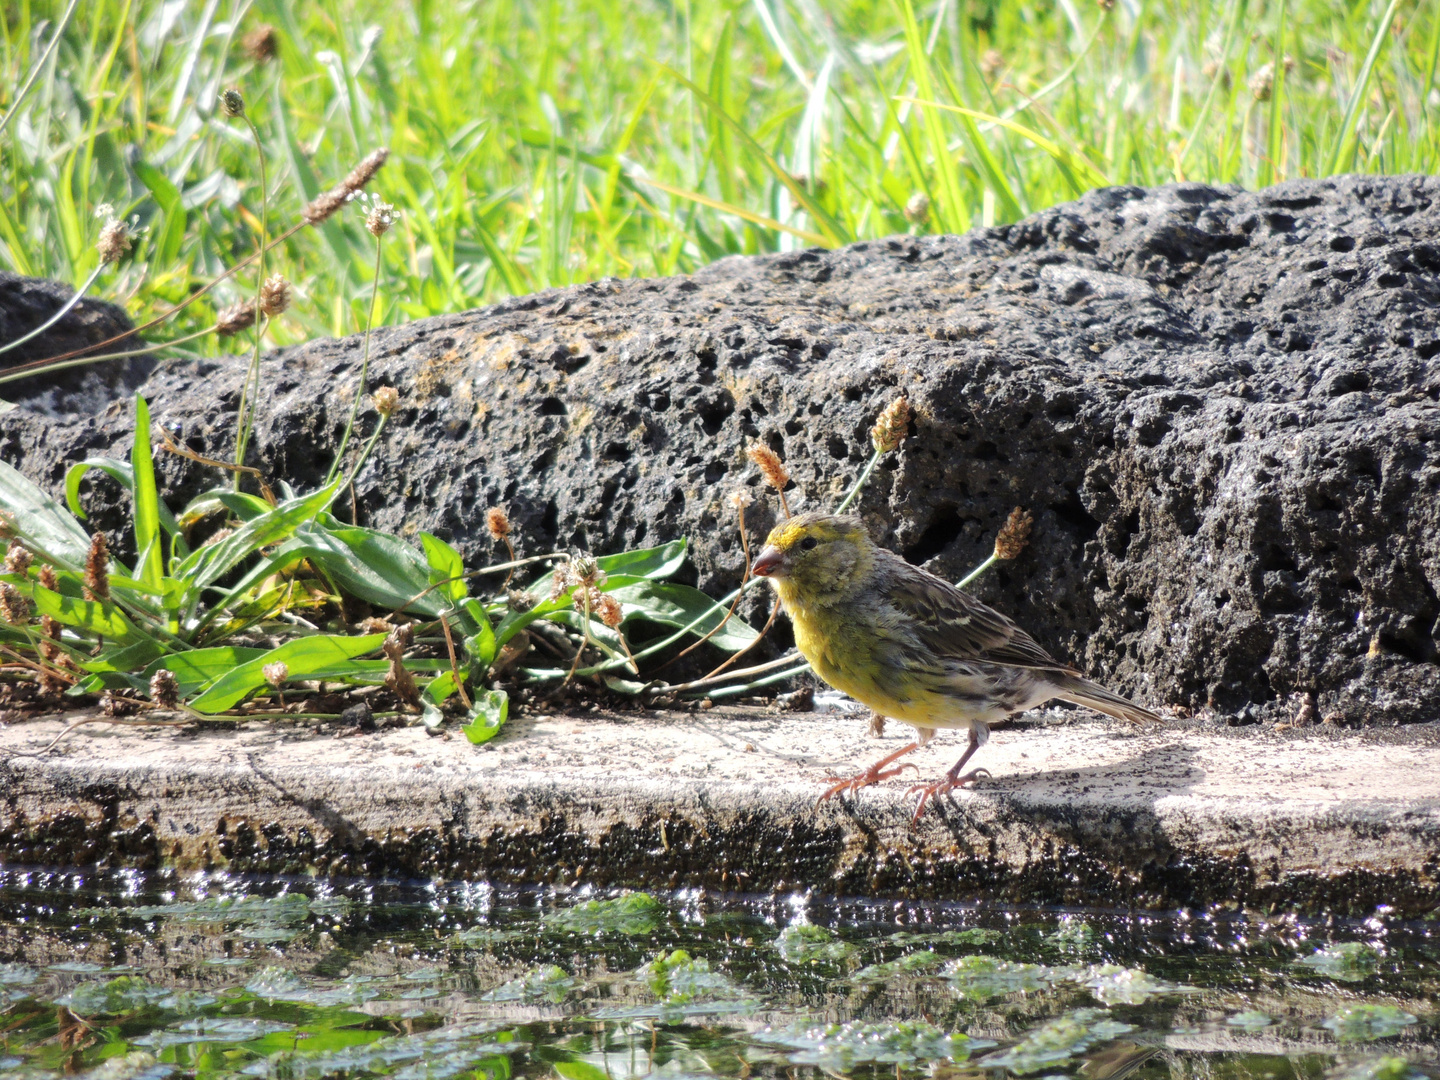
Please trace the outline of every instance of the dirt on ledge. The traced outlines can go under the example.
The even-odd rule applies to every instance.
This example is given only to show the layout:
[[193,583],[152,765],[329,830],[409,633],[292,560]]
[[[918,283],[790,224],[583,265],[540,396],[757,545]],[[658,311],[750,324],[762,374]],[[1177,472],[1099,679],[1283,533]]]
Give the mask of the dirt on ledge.
[[[522,716],[484,749],[410,728],[367,734],[318,733],[308,728],[249,727],[227,732],[85,726],[43,756],[31,756],[64,728],[57,719],[0,728],[0,861],[13,865],[214,868],[256,872],[484,879],[513,882],[705,888],[748,893],[810,889],[823,894],[1149,908],[1222,906],[1364,915],[1382,904],[1415,915],[1440,908],[1440,724],[1354,733],[1323,726],[1300,731],[1244,733],[1175,724],[1146,731],[1054,710],[997,733],[981,754],[994,779],[935,803],[912,828],[908,776],[817,807],[824,776],[853,771],[899,746],[900,733],[872,740],[856,717],[720,707],[706,712]],[[913,756],[921,779],[940,775],[961,748],[943,737]]]

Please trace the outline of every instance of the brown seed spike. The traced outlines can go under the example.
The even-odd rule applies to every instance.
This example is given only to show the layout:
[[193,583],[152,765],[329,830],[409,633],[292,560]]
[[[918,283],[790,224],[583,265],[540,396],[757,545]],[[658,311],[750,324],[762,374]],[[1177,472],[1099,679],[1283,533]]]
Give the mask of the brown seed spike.
[[33,554],[17,540],[12,540],[6,552],[4,563],[6,572],[25,576],[33,560]]
[[1018,557],[1027,545],[1033,522],[1033,515],[1017,506],[1012,511],[997,536],[994,548],[995,558],[1002,560],[1010,560]]
[[255,321],[255,310],[254,301],[239,301],[227,307],[219,312],[215,329],[218,337],[232,336],[253,325]]
[[242,49],[251,60],[262,65],[274,60],[278,54],[278,34],[274,25],[262,24],[246,34],[241,41]]
[[179,684],[173,672],[166,668],[160,668],[152,675],[149,686],[149,696],[155,704],[164,708],[175,708],[179,702]]
[[486,510],[485,520],[487,529],[494,540],[498,542],[503,540],[510,534],[511,528],[506,511],[499,507],[492,507]]
[[872,428],[871,437],[872,443],[877,453],[886,453],[894,450],[907,435],[913,412],[906,398],[903,394],[891,402],[881,414]]
[[747,448],[746,456],[757,465],[766,482],[779,493],[782,506],[787,517],[790,513],[784,490],[791,478],[779,455],[769,447],[757,442]]
[[102,602],[110,600],[108,573],[108,546],[104,533],[93,534],[87,559],[84,577],[84,591],[86,598],[92,601]]
[[382,148],[371,153],[347,175],[342,182],[316,198],[305,209],[302,215],[307,224],[317,225],[329,218],[347,202],[351,196],[364,188],[384,164],[389,155],[388,149]]

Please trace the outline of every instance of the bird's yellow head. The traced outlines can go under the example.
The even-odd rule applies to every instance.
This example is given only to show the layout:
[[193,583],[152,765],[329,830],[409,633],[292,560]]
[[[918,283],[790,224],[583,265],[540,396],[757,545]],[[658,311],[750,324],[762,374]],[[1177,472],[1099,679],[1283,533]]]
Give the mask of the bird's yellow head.
[[754,574],[771,579],[785,604],[823,604],[846,595],[852,587],[863,580],[872,568],[874,546],[861,520],[856,516],[807,513],[783,521],[772,530],[763,549],[751,567]]

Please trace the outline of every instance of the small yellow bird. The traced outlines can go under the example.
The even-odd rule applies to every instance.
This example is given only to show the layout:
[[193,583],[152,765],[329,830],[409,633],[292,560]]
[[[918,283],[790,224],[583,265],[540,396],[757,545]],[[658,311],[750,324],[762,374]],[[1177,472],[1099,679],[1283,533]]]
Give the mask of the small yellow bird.
[[910,789],[921,793],[914,819],[917,823],[928,800],[989,773],[982,769],[961,775],[966,762],[988,738],[988,725],[1056,697],[1134,722],[1158,722],[1161,717],[1084,678],[1078,671],[1056,661],[1012,621],[943,580],[873,543],[859,517],[809,513],[787,519],[773,529],[751,570],[771,581],[793,625],[797,648],[824,681],[884,716],[908,723],[918,730],[918,739],[851,778],[839,780],[821,796],[821,802],[844,790],[854,791],[900,773],[885,767],[929,741],[938,728],[969,728],[969,748],[942,780]]

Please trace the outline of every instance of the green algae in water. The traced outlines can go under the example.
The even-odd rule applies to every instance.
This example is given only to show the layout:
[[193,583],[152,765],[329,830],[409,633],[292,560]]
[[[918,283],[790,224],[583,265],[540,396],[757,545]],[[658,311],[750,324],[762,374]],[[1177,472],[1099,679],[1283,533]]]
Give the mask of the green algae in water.
[[1392,1005],[1364,1004],[1346,1007],[1324,1021],[1321,1025],[1332,1031],[1337,1039],[1344,1041],[1368,1041],[1397,1035],[1407,1027],[1419,1022],[1416,1016]]
[[792,963],[831,963],[848,959],[858,951],[856,946],[840,939],[831,931],[826,928],[806,923],[788,925],[773,942],[772,947],[786,960]]
[[[777,1080],[1057,1077],[1090,1080],[1440,1080],[1435,1023],[1440,991],[1440,924],[1386,922],[1329,929],[1285,919],[1131,916],[864,902],[825,904],[799,897],[728,900],[704,896],[356,882],[342,888],[307,881],[133,875],[22,874],[0,870],[0,1080],[329,1080],[644,1080],[744,1077]],[[1361,933],[1383,944],[1382,965],[1345,946]],[[1303,961],[1308,956],[1338,957],[1340,976]]]
[[1108,1011],[1095,1009],[1081,1009],[1050,1021],[1028,1034],[1014,1046],[1003,1052],[987,1056],[980,1064],[986,1068],[1003,1068],[1022,1076],[1032,1074],[1065,1062],[1098,1044],[1111,1041],[1135,1030],[1134,1026],[1114,1019]]
[[794,1050],[786,1056],[792,1064],[816,1065],[828,1072],[851,1072],[857,1065],[877,1063],[915,1066],[943,1061],[966,1061],[974,1050],[994,1045],[992,1041],[971,1038],[962,1033],[944,1031],[923,1020],[888,1024],[839,1024],[817,1025],[799,1022],[782,1029],[765,1028],[756,1034],[757,1041],[779,1045]]
[[593,900],[546,915],[543,921],[547,928],[572,933],[591,935],[616,934],[630,936],[648,935],[656,930],[663,911],[663,905],[647,893],[639,892],[605,900]]
[[1376,971],[1380,958],[1378,950],[1366,944],[1355,942],[1344,942],[1323,947],[1311,955],[1302,958],[1297,962],[1318,974],[1346,981],[1358,981],[1368,977]]

